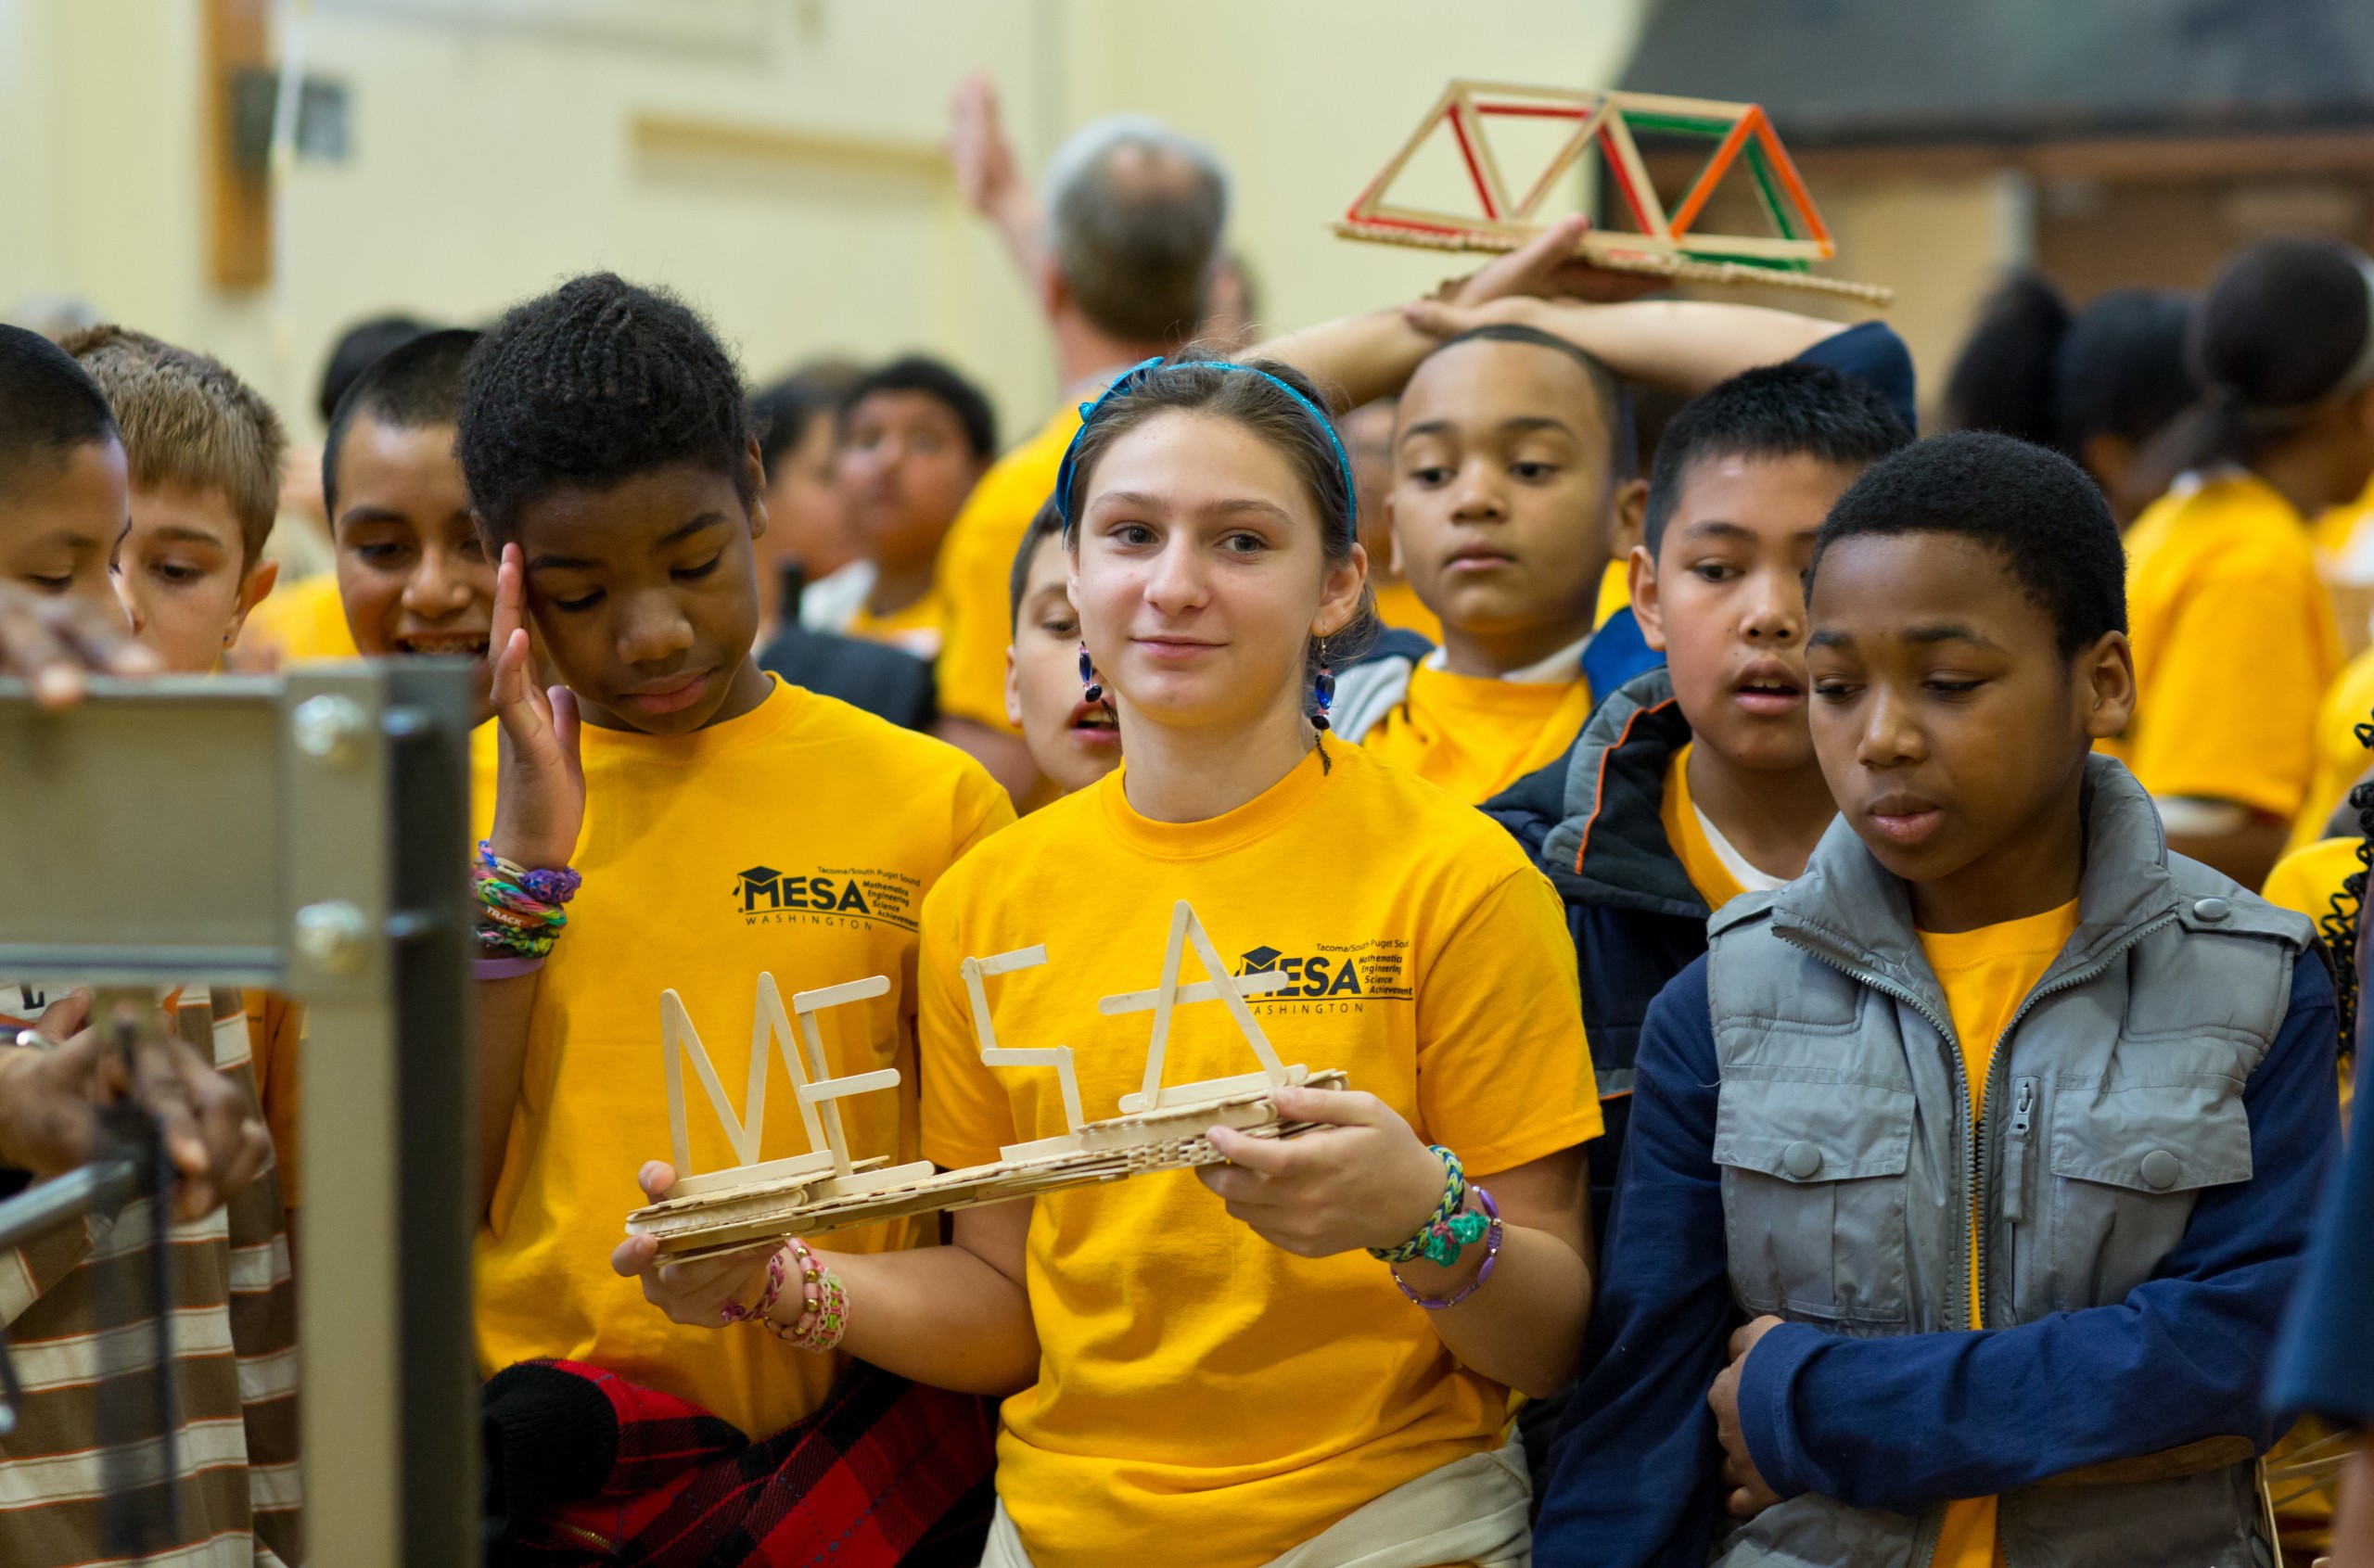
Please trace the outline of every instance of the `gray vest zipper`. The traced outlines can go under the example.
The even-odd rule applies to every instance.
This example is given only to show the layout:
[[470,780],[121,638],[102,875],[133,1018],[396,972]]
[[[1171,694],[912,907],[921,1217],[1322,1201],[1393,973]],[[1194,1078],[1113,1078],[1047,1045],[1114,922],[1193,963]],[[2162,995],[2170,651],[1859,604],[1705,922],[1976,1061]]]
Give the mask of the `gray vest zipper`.
[[[1949,1046],[1950,1064],[1959,1094],[1958,1116],[1967,1140],[1962,1207],[1975,1223],[1964,1228],[1962,1300],[1970,1299],[1973,1271],[1981,1327],[1985,1326],[1988,1252],[1984,1204],[1989,1193],[1982,1160],[1981,1119],[1972,1115],[1968,1075],[1959,1039],[1952,1026],[1909,988],[1780,931],[1775,935],[1854,979],[1912,1008],[1934,1026]],[[2030,990],[1995,1041],[1987,1078],[1987,1103],[1997,1103],[2009,1061],[2003,1044],[2039,999],[2092,979],[2145,937],[2177,919],[2172,910],[2135,928],[2091,961]],[[1916,1538],[1914,1560],[1919,1568],[1933,1568],[1943,1515],[1943,1509],[1931,1509]],[[2022,1140],[2023,1185],[2027,1116],[2033,1110],[2033,1079],[2023,1078],[2030,1091],[2014,1109],[2014,1130]]]

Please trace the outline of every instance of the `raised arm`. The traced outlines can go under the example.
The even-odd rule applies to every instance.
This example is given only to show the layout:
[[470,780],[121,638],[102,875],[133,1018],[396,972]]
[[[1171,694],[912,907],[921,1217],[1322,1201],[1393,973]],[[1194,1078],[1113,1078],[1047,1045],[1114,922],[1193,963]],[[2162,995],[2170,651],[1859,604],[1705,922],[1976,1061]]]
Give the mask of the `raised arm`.
[[[524,562],[515,542],[503,548],[491,634],[492,701],[501,728],[497,801],[490,843],[495,855],[530,870],[565,869],[573,856],[584,809],[584,783],[578,745],[579,720],[573,695],[564,688],[540,689],[535,681],[524,608]],[[479,1097],[477,1137],[480,1207],[490,1205],[501,1172],[521,1080],[538,974],[533,972],[479,981]]]
[[[1246,349],[1238,358],[1282,360],[1322,384],[1342,389],[1350,408],[1397,392],[1444,335],[1426,328],[1411,316],[1412,306],[1396,306],[1300,328]],[[1576,257],[1576,247],[1587,225],[1578,216],[1553,224],[1522,249],[1500,258],[1471,275],[1446,286],[1445,298],[1453,309],[1472,312],[1514,297],[1559,294],[1621,300],[1660,286],[1659,280],[1592,267]]]
[[1603,304],[1518,296],[1484,301],[1423,300],[1405,308],[1410,327],[1436,339],[1486,325],[1513,323],[1534,326],[1578,345],[1627,378],[1669,386],[1694,394],[1745,370],[1792,359],[1848,327],[1845,324],[1762,306],[1696,300],[1642,300]]

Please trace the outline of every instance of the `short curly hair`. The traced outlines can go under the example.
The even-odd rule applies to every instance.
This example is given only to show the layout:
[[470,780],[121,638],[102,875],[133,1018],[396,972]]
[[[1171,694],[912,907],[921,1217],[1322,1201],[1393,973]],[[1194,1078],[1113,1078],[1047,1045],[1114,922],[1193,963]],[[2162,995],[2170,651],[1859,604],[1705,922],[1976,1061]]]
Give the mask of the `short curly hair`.
[[2124,553],[2120,535],[2100,491],[2083,469],[2057,452],[1994,432],[1960,431],[1920,440],[1875,462],[1837,501],[1817,533],[1806,580],[1808,599],[1825,555],[1843,542],[1858,536],[1936,533],[1963,537],[1996,552],[2016,582],[2054,624],[2058,652],[2064,660],[2108,631],[2127,630]]
[[753,433],[739,371],[704,318],[677,296],[604,273],[583,275],[509,310],[473,352],[461,406],[457,453],[478,516],[498,542],[514,537],[521,508],[558,487],[611,488],[639,474],[679,464],[696,464],[733,479],[747,507],[756,494],[746,459]]

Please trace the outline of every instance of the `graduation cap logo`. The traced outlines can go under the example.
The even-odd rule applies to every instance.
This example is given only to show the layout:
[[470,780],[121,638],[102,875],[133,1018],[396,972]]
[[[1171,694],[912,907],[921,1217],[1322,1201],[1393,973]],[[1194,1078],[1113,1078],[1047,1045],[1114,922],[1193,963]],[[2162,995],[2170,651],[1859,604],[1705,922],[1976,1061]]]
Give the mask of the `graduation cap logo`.
[[736,893],[741,900],[742,912],[749,913],[758,908],[759,899],[763,897],[769,909],[780,909],[782,898],[782,873],[760,864],[736,873]]
[[1273,971],[1283,955],[1279,950],[1263,945],[1242,954],[1243,965],[1239,975],[1247,975]]

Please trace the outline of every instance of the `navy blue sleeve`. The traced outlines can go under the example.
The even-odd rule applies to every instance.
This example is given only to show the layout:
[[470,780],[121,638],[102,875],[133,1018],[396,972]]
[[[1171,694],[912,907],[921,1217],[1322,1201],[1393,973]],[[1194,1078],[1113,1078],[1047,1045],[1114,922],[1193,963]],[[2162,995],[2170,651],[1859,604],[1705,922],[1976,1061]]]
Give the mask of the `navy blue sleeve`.
[[1727,1360],[1728,1337],[1739,1319],[1728,1277],[1719,1173],[1711,1157],[1718,1079],[1709,1014],[1704,956],[1666,984],[1648,1010],[1637,1056],[1637,1078],[1613,1219],[1601,1254],[1601,1286],[1586,1344],[1583,1371],[1552,1448],[1551,1472],[1534,1535],[1534,1561],[1546,1568],[1704,1564],[1715,1510],[1719,1450],[1705,1394]]
[[1794,357],[1800,363],[1818,364],[1863,379],[1876,389],[1895,405],[1909,428],[1918,429],[1915,369],[1906,343],[1883,321],[1863,322],[1827,338]]
[[2282,1415],[2305,1409],[2356,1427],[2374,1425],[2374,1342],[2367,1332],[2368,1302],[2374,1301],[2374,1084],[2365,1084],[2355,1096],[2345,1162],[2329,1192],[2278,1352],[2269,1392],[2270,1409]]
[[1742,1431],[1761,1474],[1783,1496],[1810,1491],[1858,1506],[1912,1511],[1941,1499],[1996,1495],[2086,1464],[2163,1450],[2216,1434],[2248,1434],[2265,1447],[2276,1430],[2262,1408],[2261,1386],[2285,1303],[2299,1275],[2316,1196],[2338,1143],[2334,993],[2321,957],[2310,952],[2296,963],[2289,1012],[2276,1040],[2243,1090],[2252,1136],[2253,1178],[2203,1191],[2179,1243],[2122,1303],[2048,1317],[2010,1329],[1866,1339],[1832,1338],[1806,1325],[1783,1324],[1762,1338],[1744,1363],[1739,1398]]

